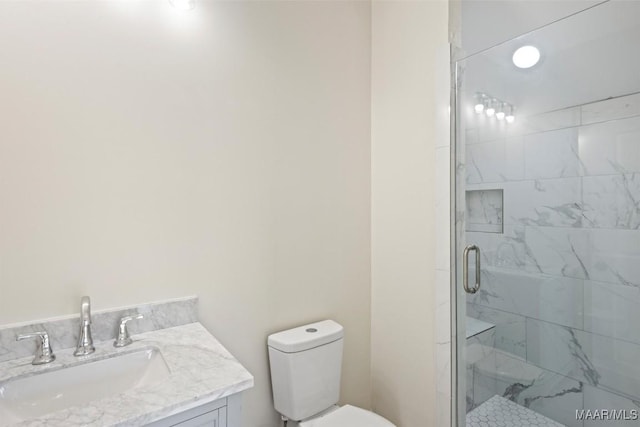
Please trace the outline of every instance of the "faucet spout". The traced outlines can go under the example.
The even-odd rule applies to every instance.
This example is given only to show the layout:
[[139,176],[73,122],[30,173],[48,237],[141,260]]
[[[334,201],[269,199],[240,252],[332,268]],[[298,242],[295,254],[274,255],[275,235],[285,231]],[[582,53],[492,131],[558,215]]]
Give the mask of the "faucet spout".
[[80,329],[78,338],[77,347],[74,353],[74,356],[84,356],[93,353],[95,350],[93,343],[91,332],[91,319],[90,298],[87,296],[83,296],[81,300],[80,325]]
[[90,298],[87,296],[83,296],[81,300],[81,321],[83,325],[91,325],[90,301]]

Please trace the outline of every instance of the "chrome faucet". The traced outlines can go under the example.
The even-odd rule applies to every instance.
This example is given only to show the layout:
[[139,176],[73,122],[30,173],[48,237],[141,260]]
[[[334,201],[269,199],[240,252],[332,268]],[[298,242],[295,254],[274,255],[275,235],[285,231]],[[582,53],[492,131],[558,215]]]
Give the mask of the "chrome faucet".
[[73,356],[82,356],[90,354],[95,351],[91,334],[91,322],[90,299],[88,296],[83,296],[81,300],[80,327],[79,335],[76,349]]
[[133,341],[130,336],[127,327],[127,323],[132,320],[142,319],[144,316],[141,314],[136,313],[136,314],[129,316],[122,317],[120,320],[118,334],[116,339],[114,342],[114,347],[123,347],[131,344]]
[[56,357],[53,352],[50,343],[49,334],[45,331],[40,331],[31,333],[18,335],[16,338],[16,341],[21,341],[25,339],[36,338],[38,339],[37,349],[32,363],[34,365],[40,365],[50,363],[54,361]]

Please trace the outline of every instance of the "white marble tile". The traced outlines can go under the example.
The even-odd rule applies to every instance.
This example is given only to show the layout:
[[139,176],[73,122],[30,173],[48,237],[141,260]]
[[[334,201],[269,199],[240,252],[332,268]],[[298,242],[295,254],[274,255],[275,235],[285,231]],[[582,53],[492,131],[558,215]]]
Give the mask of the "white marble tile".
[[495,324],[494,337],[494,347],[511,354],[522,357],[526,357],[526,326],[525,317],[510,313],[470,303],[467,306],[467,314],[472,317],[491,323]]
[[[482,320],[473,318],[474,317],[466,316],[466,338],[468,339],[491,329],[495,328],[495,324],[490,323]],[[491,342],[491,346],[493,346],[493,339]]]
[[504,183],[504,224],[517,225],[515,224],[563,227],[582,227],[583,210],[582,205],[582,187],[581,178],[573,177],[569,178],[529,180]]
[[607,228],[640,229],[640,173],[594,176],[586,176],[582,178],[583,186],[584,218],[584,226],[592,228]]
[[524,141],[525,179],[532,179],[557,178],[578,176],[580,171],[580,161],[578,157],[578,132],[577,128],[569,128],[560,130],[538,133],[525,136]]
[[585,263],[589,279],[599,281],[623,284],[631,286],[640,286],[640,230],[600,229],[589,229],[590,236],[589,247],[589,260]]
[[435,208],[436,224],[439,224],[436,228],[436,268],[449,270],[450,266],[450,223],[451,219],[450,180],[450,151],[449,147],[436,148],[436,204]]
[[501,234],[503,232],[503,228],[502,224],[484,224],[474,223],[467,225],[467,231]]
[[445,395],[450,395],[452,390],[451,383],[451,342],[436,343],[436,366],[437,370],[436,381],[436,388],[437,392],[447,394]]
[[480,364],[478,365],[478,369],[486,376],[492,376],[497,380],[495,392],[501,396],[516,400],[520,398],[520,393],[533,385],[546,372],[538,367],[527,363],[525,359],[500,351],[496,351],[495,366]]
[[465,143],[467,144],[480,143],[497,140],[512,135],[514,131],[518,126],[516,125],[508,125],[503,121],[499,121],[494,118],[490,118],[483,114],[477,114],[473,113],[466,116],[464,120],[465,129],[473,131],[473,135],[469,135],[469,133],[465,132]]
[[470,396],[471,407],[474,408],[482,404],[495,395],[498,388],[496,378],[493,372],[487,374],[487,372],[479,368],[478,365],[474,365],[472,370],[473,374],[473,387],[471,397]]
[[492,189],[488,190],[466,190],[466,227],[467,231],[485,231],[502,233],[503,229],[503,191],[500,189]]
[[451,411],[451,393],[444,393],[436,392],[436,400],[437,402],[435,412],[436,410],[436,425],[444,427],[452,426]]
[[488,118],[484,116],[480,119],[485,121],[484,123],[478,127],[478,138],[479,142],[487,142],[505,138],[509,136],[511,132],[513,127],[508,126],[503,122],[498,122],[497,120]]
[[570,427],[581,427],[583,424],[575,419],[575,410],[582,408],[583,402],[583,383],[554,373],[549,371],[543,370],[543,372],[531,386],[519,393],[519,396],[516,402],[563,425]]
[[587,331],[640,344],[640,300],[640,287],[636,287],[602,282],[584,281],[584,329]]
[[495,361],[495,367],[485,362],[477,364],[474,380],[474,387],[487,387],[482,392],[489,393],[492,386],[494,393],[518,403],[539,413],[570,426],[580,426],[573,418],[576,409],[582,408],[583,388],[582,383],[527,363],[524,359],[516,357],[497,351]]
[[436,207],[435,217],[437,225],[435,231],[436,246],[435,265],[437,269],[446,270],[451,268],[451,225],[450,209],[440,205]]
[[536,133],[572,127],[578,127],[581,123],[581,111],[580,107],[573,107],[569,108],[553,111],[533,116],[529,116],[520,118],[520,122],[521,132],[527,134]]
[[640,115],[640,93],[634,94],[588,104],[582,106],[582,123],[587,124],[596,122],[600,122]]
[[[584,419],[584,427],[599,427],[603,426],[620,427],[627,427],[640,424],[640,400],[637,399],[633,400],[587,385],[586,384],[584,394],[584,409],[592,411],[591,416]],[[621,418],[617,419],[613,418],[602,418],[604,414],[601,413],[603,409],[610,411],[622,411]],[[596,411],[600,411],[600,415],[594,416]]]
[[574,228],[532,227],[526,227],[525,233],[526,255],[526,269],[531,272],[537,272],[552,275],[583,279],[590,277],[587,268],[588,258],[590,254],[589,247],[589,235],[587,230]]
[[480,291],[474,295],[469,295],[468,302],[524,316],[543,320],[577,328],[583,328],[583,280],[565,277],[529,273],[490,267],[484,267],[482,273],[482,283]]
[[541,322],[534,319],[527,319],[527,362],[531,363],[543,368],[581,381],[585,381],[591,384],[596,384],[600,382],[601,375],[593,364],[581,338],[584,338],[582,333],[573,329],[545,322]]
[[479,245],[481,249],[483,266],[493,266],[503,268],[510,268],[535,273],[624,284],[640,287],[640,230],[591,229],[526,226],[512,226],[504,225],[505,234],[481,233],[467,233],[467,242]]
[[450,156],[451,154],[450,147],[440,147],[435,150],[435,167],[436,193],[436,202],[438,203],[444,201],[445,199],[447,207],[449,205],[450,195],[450,190],[449,186],[450,182],[450,160],[451,162]]
[[541,367],[589,384],[637,399],[640,395],[640,366],[637,362],[640,358],[640,345],[549,323],[538,321],[534,319],[527,319],[527,361]]
[[616,174],[640,172],[640,117],[625,119],[579,127],[579,154],[581,162],[582,175],[593,175]]
[[495,350],[494,346],[495,344],[495,328],[491,326],[491,328],[470,336],[466,339],[467,351],[467,364],[473,364],[481,360],[493,355]]
[[479,135],[478,128],[467,128],[464,132],[464,142],[463,140],[464,145],[470,145],[479,143]]
[[496,141],[466,146],[466,157],[467,171],[466,180],[467,184],[494,182],[501,182],[505,181],[523,179],[524,175],[524,158],[523,139],[520,137],[513,137]]
[[451,281],[450,272],[446,270],[441,270],[437,269],[435,273],[435,290],[436,312],[436,339],[438,343],[445,342],[449,342],[451,339],[451,307],[450,303]]
[[465,388],[466,408],[467,413],[477,406],[474,401],[474,365],[467,363],[465,367]]
[[466,339],[466,364],[467,382],[466,386],[467,406],[468,411],[482,403],[494,394],[495,387],[490,387],[486,382],[476,383],[476,365],[480,364],[489,365],[495,365],[495,354],[494,341],[495,339],[494,328],[490,328],[474,335]]
[[467,244],[475,244],[479,246],[481,251],[481,260],[483,266],[495,266],[503,268],[511,268],[519,270],[525,270],[530,263],[529,258],[529,251],[525,242],[525,226],[511,226],[505,225],[503,234],[493,233],[467,232],[466,237]]

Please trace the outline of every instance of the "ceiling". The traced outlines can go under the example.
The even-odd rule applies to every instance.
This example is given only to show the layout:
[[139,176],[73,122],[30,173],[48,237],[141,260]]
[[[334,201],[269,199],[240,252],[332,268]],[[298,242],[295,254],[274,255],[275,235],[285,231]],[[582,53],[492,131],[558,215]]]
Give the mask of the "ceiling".
[[[531,114],[553,110],[640,91],[640,0],[611,0],[574,15],[471,56],[460,62],[464,69],[465,97],[470,99],[475,92],[481,91],[516,105],[520,114]],[[528,43],[540,48],[542,59],[536,66],[528,70],[517,69],[510,58],[516,49]]]

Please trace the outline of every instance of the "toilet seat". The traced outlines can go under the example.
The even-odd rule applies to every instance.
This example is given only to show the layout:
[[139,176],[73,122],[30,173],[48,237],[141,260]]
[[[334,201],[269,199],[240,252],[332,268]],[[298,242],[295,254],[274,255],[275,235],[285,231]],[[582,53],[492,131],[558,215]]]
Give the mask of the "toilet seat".
[[334,411],[327,414],[327,415],[300,423],[300,427],[395,427],[393,424],[384,418],[372,412],[350,405],[345,405]]

